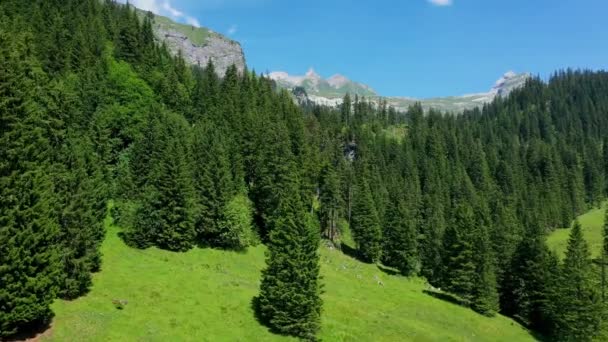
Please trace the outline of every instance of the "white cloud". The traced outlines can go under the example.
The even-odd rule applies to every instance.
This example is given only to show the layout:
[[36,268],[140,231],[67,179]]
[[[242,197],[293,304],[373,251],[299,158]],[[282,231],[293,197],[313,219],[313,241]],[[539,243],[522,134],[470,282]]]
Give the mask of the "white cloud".
[[[183,21],[192,26],[197,27],[201,26],[198,20],[195,18],[187,15],[183,12],[177,9],[171,4],[169,0],[130,0],[130,3],[137,7],[146,11],[152,12],[158,15],[168,16],[175,20]],[[121,0],[122,2],[126,2],[126,0]]]
[[234,25],[231,25],[227,31],[227,33],[230,37],[231,36],[237,33],[238,29],[238,26],[233,24]]
[[451,0],[428,0],[430,3],[436,6],[451,6],[453,3],[453,1]]
[[197,28],[201,26],[198,20],[197,19],[192,17],[186,16],[185,19],[187,23]]
[[132,0],[131,3],[132,4],[137,7],[146,11],[149,11],[158,14],[162,13],[161,12],[160,7],[157,3],[156,0]]
[[165,0],[162,6],[163,10],[167,11],[172,17],[180,18],[181,17],[185,15],[180,11],[172,7],[169,1]]

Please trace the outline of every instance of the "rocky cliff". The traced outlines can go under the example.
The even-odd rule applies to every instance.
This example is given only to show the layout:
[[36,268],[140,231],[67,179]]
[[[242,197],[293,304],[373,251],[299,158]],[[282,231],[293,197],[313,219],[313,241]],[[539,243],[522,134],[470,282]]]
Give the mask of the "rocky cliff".
[[[219,76],[223,76],[228,67],[234,64],[240,72],[244,70],[246,64],[245,57],[241,45],[237,42],[211,30],[203,27],[196,27],[189,25],[177,23],[166,17],[155,15],[153,17],[153,28],[158,39],[165,42],[171,51],[176,54],[181,50],[186,61],[194,65],[205,66],[211,59]],[[150,15],[146,12],[140,11],[141,15]]]

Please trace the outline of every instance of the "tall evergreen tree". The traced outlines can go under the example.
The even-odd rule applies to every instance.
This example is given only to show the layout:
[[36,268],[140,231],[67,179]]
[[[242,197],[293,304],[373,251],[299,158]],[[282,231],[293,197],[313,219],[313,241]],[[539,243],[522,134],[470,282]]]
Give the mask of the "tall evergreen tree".
[[468,302],[472,302],[476,275],[476,266],[474,260],[473,231],[475,227],[475,220],[473,211],[470,206],[463,204],[458,204],[453,222],[447,228],[444,236],[443,249],[443,261],[442,288],[449,292],[459,296]]
[[221,128],[209,122],[202,121],[195,124],[192,145],[192,153],[194,164],[194,184],[196,192],[196,199],[198,206],[196,217],[196,229],[201,243],[221,247],[223,242],[219,235],[220,225],[225,207],[235,194],[236,190],[232,177],[231,168],[226,149],[226,140]]
[[353,208],[351,226],[352,233],[359,253],[362,259],[368,262],[378,262],[381,256],[381,245],[382,233],[378,216],[368,183],[364,172],[362,171],[357,177],[357,185],[354,194]]
[[0,27],[0,106],[0,181],[0,285],[0,337],[8,336],[29,325],[48,321],[52,316],[50,306],[58,290],[57,284],[61,265],[59,258],[61,252],[58,244],[60,229],[54,209],[55,198],[52,180],[54,168],[50,158],[53,154],[51,142],[53,137],[48,135],[50,122],[46,117],[42,103],[47,77],[31,54],[31,38],[26,34],[16,34],[12,37]]
[[556,322],[556,329],[554,337],[558,340],[571,341],[591,341],[598,333],[601,320],[602,307],[599,293],[592,279],[592,267],[589,250],[583,235],[582,228],[579,222],[575,221],[572,228],[559,283],[556,293],[557,297],[552,299],[555,303],[557,311],[554,313]]
[[500,298],[502,312],[515,318],[534,329],[546,334],[552,333],[551,311],[547,305],[550,299],[550,294],[552,290],[552,277],[559,273],[559,268],[551,267],[553,258],[546,245],[543,230],[538,226],[531,226],[526,232],[518,246],[511,260],[510,266],[503,279]]
[[408,209],[403,199],[398,196],[389,201],[383,233],[383,245],[382,260],[385,265],[397,268],[405,276],[416,275],[420,268],[420,261],[417,246],[416,221],[408,213]]
[[310,215],[306,213],[298,193],[297,175],[292,171],[292,180],[280,194],[279,205],[272,220],[272,227],[269,237],[266,267],[262,272],[262,277],[259,296],[257,300],[259,313],[264,323],[268,324],[275,331],[309,340],[315,340],[316,333],[319,329],[322,301],[320,297],[321,287],[319,281],[319,273],[320,269],[318,249],[319,243],[319,235]]
[[339,242],[340,233],[338,225],[338,221],[340,217],[342,203],[342,199],[340,195],[340,180],[336,171],[332,165],[327,165],[323,170],[321,174],[320,194],[319,198],[321,203],[320,214],[322,229],[324,237],[335,243]]
[[150,180],[145,187],[140,206],[137,212],[135,226],[125,234],[126,241],[132,245],[144,248],[152,245],[169,250],[182,251],[188,250],[193,246],[195,235],[193,213],[193,195],[192,176],[189,163],[186,158],[187,154],[187,145],[185,141],[184,130],[185,126],[181,120],[171,114],[166,114],[162,122],[166,127],[165,136],[162,142],[163,146],[162,151],[151,172]]

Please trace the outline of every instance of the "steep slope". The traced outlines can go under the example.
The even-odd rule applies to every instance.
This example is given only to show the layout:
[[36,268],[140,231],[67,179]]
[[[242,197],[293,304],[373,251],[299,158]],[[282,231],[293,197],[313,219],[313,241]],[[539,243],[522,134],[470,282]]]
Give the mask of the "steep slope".
[[[224,75],[227,68],[234,64],[241,72],[246,65],[245,58],[241,45],[237,42],[226,37],[207,28],[188,25],[174,22],[169,18],[152,14],[154,31],[158,39],[164,41],[172,52],[176,54],[180,49],[186,61],[195,65],[205,66],[209,60],[213,61],[217,72],[220,76]],[[150,15],[150,13],[139,10],[140,16]]]
[[[584,214],[578,217],[578,219],[581,224],[585,238],[589,245],[591,254],[593,258],[600,257],[603,243],[603,235],[604,215],[608,203],[604,203],[600,208],[595,208]],[[571,227],[568,228],[558,229],[554,231],[548,236],[547,241],[549,248],[557,253],[560,257],[564,256],[567,248]]]
[[509,71],[500,78],[488,92],[458,96],[443,97],[420,99],[409,97],[383,97],[375,92],[372,88],[364,84],[352,81],[341,75],[335,75],[325,80],[311,69],[303,76],[294,76],[284,72],[273,72],[267,75],[276,82],[278,86],[292,90],[299,88],[304,88],[309,100],[320,105],[335,106],[341,104],[343,96],[348,93],[365,97],[373,102],[377,102],[381,99],[387,100],[389,104],[400,110],[405,110],[414,103],[420,102],[425,109],[432,108],[448,112],[459,112],[481,106],[492,101],[497,96],[506,96],[515,89],[522,86],[531,75],[525,73],[519,74]]
[[[106,221],[107,237],[102,248],[103,258],[102,271],[94,276],[94,284],[89,295],[73,301],[57,301],[53,307],[56,314],[48,341],[79,341],[86,335],[88,341],[202,341],[279,341],[292,339],[272,334],[255,320],[250,304],[253,297],[258,294],[260,271],[264,265],[264,246],[250,248],[245,254],[211,249],[197,249],[184,253],[173,253],[156,249],[138,250],[127,247],[118,236],[119,230],[108,217]],[[321,250],[322,270],[324,287],[322,329],[319,339],[329,341],[534,341],[533,337],[516,322],[501,316],[487,318],[468,309],[442,300],[425,293],[428,289],[422,280],[389,275],[373,265],[360,263],[337,250],[322,246]],[[122,310],[116,309],[111,301],[116,299],[129,301]]]

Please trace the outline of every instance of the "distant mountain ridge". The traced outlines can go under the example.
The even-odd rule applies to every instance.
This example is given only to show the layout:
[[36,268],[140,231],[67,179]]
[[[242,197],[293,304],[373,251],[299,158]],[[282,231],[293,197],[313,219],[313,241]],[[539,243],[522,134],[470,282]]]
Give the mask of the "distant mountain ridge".
[[[496,96],[506,96],[515,89],[522,86],[531,75],[527,73],[517,73],[510,71],[503,75],[488,92],[458,96],[440,97],[424,99],[418,99],[410,97],[384,97],[366,84],[354,81],[341,74],[337,74],[325,79],[311,68],[303,75],[291,75],[286,72],[280,71],[271,72],[266,76],[276,82],[279,87],[294,91],[298,89],[303,89],[307,100],[321,105],[336,106],[342,103],[342,99],[347,93],[364,97],[373,102],[378,102],[383,99],[398,110],[405,110],[414,103],[420,102],[425,109],[432,108],[448,112],[457,112],[478,107],[493,100]],[[190,64],[204,66],[211,60],[214,64],[218,75],[223,76],[229,66],[234,64],[239,71],[244,71],[246,64],[245,55],[239,43],[207,28],[178,23],[166,17],[153,14],[153,26],[157,39],[166,43],[170,50],[175,54],[181,50],[186,61]],[[138,10],[139,16],[149,15],[148,11]],[[304,93],[298,91],[298,96],[300,100]]]
[[[278,86],[293,91],[297,88],[303,89],[306,93],[308,100],[321,105],[336,106],[342,103],[342,99],[347,93],[365,97],[373,102],[383,99],[387,100],[388,104],[400,110],[405,110],[414,103],[420,102],[425,109],[432,108],[449,112],[457,112],[482,106],[484,103],[488,103],[498,96],[502,97],[508,95],[514,90],[524,85],[527,79],[532,76],[528,73],[517,73],[510,71],[506,73],[496,81],[493,87],[487,92],[458,96],[440,97],[424,99],[418,99],[410,97],[383,97],[365,84],[353,81],[342,75],[337,74],[328,78],[324,79],[311,68],[305,75],[292,75],[281,71],[268,73],[268,77],[276,82]],[[297,96],[302,97],[301,93]]]
[[311,68],[310,68],[306,74],[301,76],[297,75],[291,75],[281,71],[269,73],[268,77],[276,82],[280,86],[284,88],[291,89],[298,87],[303,87],[306,91],[308,95],[310,95],[332,99],[338,97],[343,97],[346,93],[355,94],[362,96],[379,96],[370,86],[352,81],[340,74],[336,74],[326,79],[324,79]]

